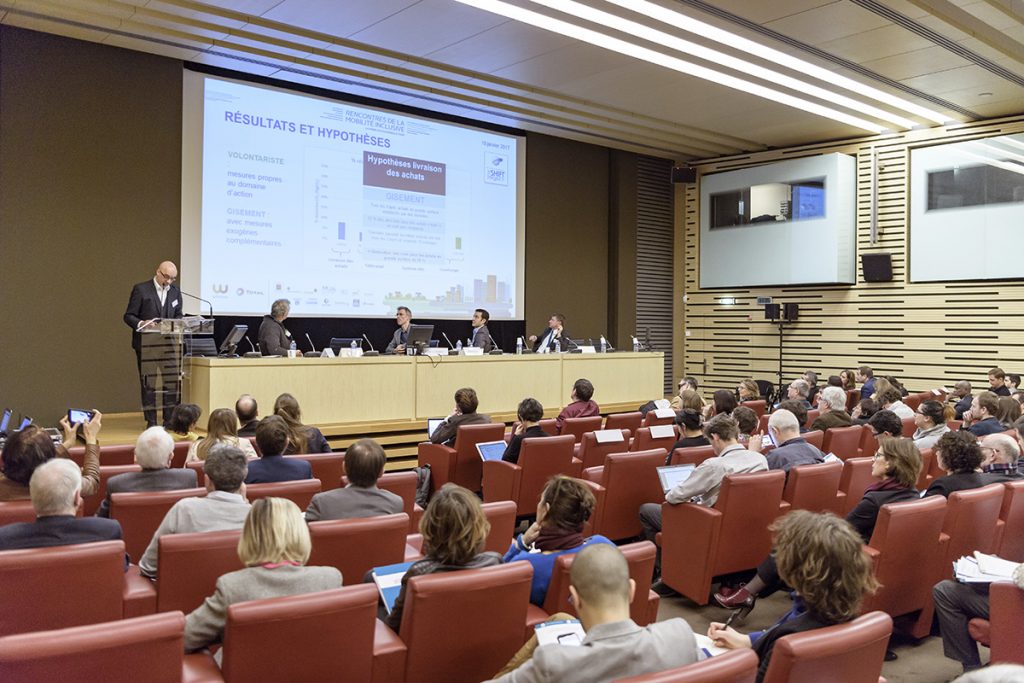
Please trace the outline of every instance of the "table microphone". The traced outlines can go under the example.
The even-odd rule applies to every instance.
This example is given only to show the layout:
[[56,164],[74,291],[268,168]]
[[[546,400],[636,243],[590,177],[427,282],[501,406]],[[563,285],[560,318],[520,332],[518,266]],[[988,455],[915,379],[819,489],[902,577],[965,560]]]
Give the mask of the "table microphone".
[[370,347],[370,351],[364,352],[362,355],[365,357],[374,356],[378,356],[379,352],[375,350],[367,336],[363,332],[362,337]]
[[455,350],[455,347],[447,336],[445,332],[442,331],[442,335],[448,344],[451,350]]
[[312,350],[310,353],[305,354],[305,356],[310,357],[321,357],[321,352],[316,350],[315,344],[312,341],[307,331],[305,335],[311,346]]
[[244,355],[245,358],[258,358],[263,356],[247,336],[242,337],[251,345],[252,351],[250,352],[246,352]]
[[208,304],[210,311],[210,318],[214,317],[213,311],[212,302],[205,299],[196,295],[189,293],[179,289],[179,292],[183,295]]

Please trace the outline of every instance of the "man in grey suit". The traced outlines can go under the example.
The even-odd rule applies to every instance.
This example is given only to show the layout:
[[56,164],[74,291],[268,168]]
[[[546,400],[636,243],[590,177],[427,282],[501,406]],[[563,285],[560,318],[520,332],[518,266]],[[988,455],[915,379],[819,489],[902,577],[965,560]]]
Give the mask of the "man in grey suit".
[[377,488],[377,482],[385,468],[386,456],[381,446],[372,439],[361,439],[348,448],[345,455],[345,469],[349,482],[346,487],[316,494],[312,499],[305,514],[306,522],[339,519],[358,518],[400,513],[404,507],[403,499],[394,493]]
[[474,313],[471,323],[473,328],[472,334],[469,340],[469,345],[473,347],[482,348],[485,354],[496,348],[487,326],[489,319],[489,312],[485,309],[477,308]]
[[433,443],[453,446],[457,436],[459,427],[463,425],[482,424],[491,424],[491,419],[487,414],[476,413],[479,403],[478,398],[474,389],[467,387],[457,389],[454,396],[455,404],[453,411],[435,430],[428,439]]
[[142,472],[130,472],[111,477],[106,483],[106,495],[95,515],[99,517],[109,517],[109,508],[112,493],[173,490],[194,488],[198,485],[195,471],[190,469],[171,469],[170,466],[173,455],[174,441],[163,427],[151,427],[143,432],[137,439],[135,447],[135,460],[142,468]]
[[396,314],[396,323],[398,327],[394,333],[393,337],[385,349],[385,354],[404,354],[406,350],[406,345],[411,324],[411,310],[404,306],[398,306]]
[[[692,629],[683,619],[673,618],[644,627],[636,625],[630,617],[630,604],[635,588],[626,559],[618,548],[609,544],[595,544],[585,548],[575,556],[570,573],[570,595],[586,634],[581,646],[571,647],[558,644],[537,647],[535,637],[515,656],[497,680],[503,683],[532,683],[537,682],[584,683],[607,681],[680,667],[698,661],[699,651]],[[569,615],[556,615],[552,618],[565,618]]]

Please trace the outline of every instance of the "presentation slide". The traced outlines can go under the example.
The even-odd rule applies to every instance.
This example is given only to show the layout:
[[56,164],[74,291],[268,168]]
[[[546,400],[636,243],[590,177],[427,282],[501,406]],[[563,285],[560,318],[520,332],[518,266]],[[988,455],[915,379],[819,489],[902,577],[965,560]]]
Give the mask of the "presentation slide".
[[290,299],[292,316],[390,317],[398,306],[409,307],[417,318],[470,319],[475,308],[486,308],[494,320],[523,318],[523,281],[525,140],[520,137],[185,71],[181,287],[212,301],[216,314],[264,315],[275,299]]

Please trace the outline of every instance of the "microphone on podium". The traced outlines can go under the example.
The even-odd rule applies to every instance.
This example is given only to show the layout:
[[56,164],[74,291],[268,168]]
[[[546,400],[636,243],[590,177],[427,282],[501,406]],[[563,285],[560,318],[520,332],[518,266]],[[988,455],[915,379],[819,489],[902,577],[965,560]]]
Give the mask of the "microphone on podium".
[[311,352],[304,354],[307,357],[321,357],[321,352],[316,350],[315,344],[312,341],[308,333],[309,332],[304,333],[304,334],[311,346],[312,350]]
[[251,352],[246,352],[243,357],[248,358],[257,358],[262,357],[261,353],[247,336],[242,337],[249,343],[252,350]]
[[449,346],[451,350],[455,350],[455,346],[450,340],[447,336],[445,332],[442,331],[442,335]]
[[196,295],[189,293],[179,289],[181,294],[207,304],[209,307],[209,311],[210,319],[214,317],[213,311],[212,302]]
[[375,356],[379,356],[379,351],[375,350],[372,344],[366,335],[363,332],[362,337],[367,343],[371,350],[362,353],[363,357]]

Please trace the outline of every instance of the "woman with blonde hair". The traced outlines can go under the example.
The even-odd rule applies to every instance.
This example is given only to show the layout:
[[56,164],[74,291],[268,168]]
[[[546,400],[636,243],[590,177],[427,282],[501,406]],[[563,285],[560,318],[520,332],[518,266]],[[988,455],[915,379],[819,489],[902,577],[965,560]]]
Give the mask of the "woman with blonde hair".
[[402,579],[400,592],[390,613],[384,621],[396,634],[400,629],[408,580],[413,577],[436,573],[479,568],[498,565],[503,559],[495,552],[484,552],[484,547],[490,528],[479,499],[475,494],[462,487],[448,483],[435,493],[421,518],[419,529],[423,537],[422,548],[424,558],[412,564]]
[[297,400],[290,393],[283,393],[274,401],[273,414],[280,416],[288,426],[289,436],[289,443],[284,455],[315,453],[330,453],[332,449],[321,432],[317,427],[304,425],[301,421],[301,411]]
[[759,400],[760,398],[760,391],[756,382],[752,378],[748,378],[741,381],[737,389],[740,402]]
[[201,649],[222,639],[229,606],[239,602],[323,591],[342,587],[342,574],[334,567],[305,567],[311,551],[310,535],[301,512],[294,502],[281,498],[264,498],[255,501],[246,519],[238,545],[238,556],[246,568],[223,575],[217,581],[214,594],[206,598],[203,604],[186,617],[184,643],[186,652]]
[[212,447],[219,444],[226,444],[238,447],[250,459],[258,457],[249,439],[238,437],[238,423],[237,416],[234,410],[221,408],[213,411],[208,418],[207,433],[205,437],[192,443],[185,462],[205,461]]
[[816,513],[797,509],[781,518],[772,526],[779,574],[794,591],[794,607],[769,629],[745,635],[724,624],[715,622],[710,624],[708,635],[717,646],[729,649],[753,648],[760,661],[756,682],[762,681],[769,665],[774,644],[784,636],[848,622],[858,615],[861,602],[866,595],[877,590],[878,584],[874,577],[871,561],[863,550],[862,539],[849,523],[830,513]]

